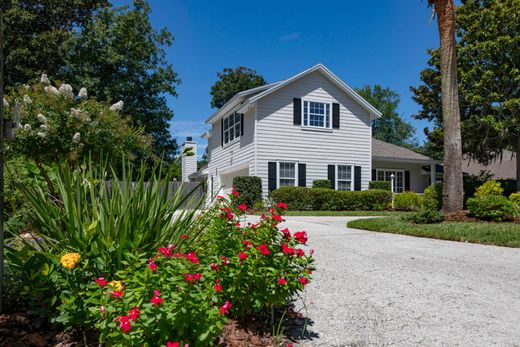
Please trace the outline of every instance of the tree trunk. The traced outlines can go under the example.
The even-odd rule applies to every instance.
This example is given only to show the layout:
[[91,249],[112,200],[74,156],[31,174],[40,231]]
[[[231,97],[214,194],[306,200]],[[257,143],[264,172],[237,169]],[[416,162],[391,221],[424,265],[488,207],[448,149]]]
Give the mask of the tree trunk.
[[440,60],[441,80],[442,106],[444,129],[444,165],[443,188],[443,209],[446,213],[463,209],[463,185],[462,162],[462,149],[460,115],[458,91],[456,54],[455,27],[456,25],[455,18],[455,9],[453,0],[435,0],[434,7],[437,16],[439,35],[440,33]]

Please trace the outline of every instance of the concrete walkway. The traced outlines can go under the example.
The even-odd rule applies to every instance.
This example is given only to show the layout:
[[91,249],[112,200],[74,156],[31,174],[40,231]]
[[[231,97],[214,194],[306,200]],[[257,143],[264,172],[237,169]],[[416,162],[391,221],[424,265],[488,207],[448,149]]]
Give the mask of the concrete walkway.
[[309,236],[309,248],[314,248],[317,270],[304,295],[305,308],[303,312],[309,320],[306,337],[302,342],[302,346],[520,346],[520,249],[514,249],[420,238],[391,234],[369,232],[346,228],[344,223],[358,217],[287,217],[285,224],[291,231],[306,230]]

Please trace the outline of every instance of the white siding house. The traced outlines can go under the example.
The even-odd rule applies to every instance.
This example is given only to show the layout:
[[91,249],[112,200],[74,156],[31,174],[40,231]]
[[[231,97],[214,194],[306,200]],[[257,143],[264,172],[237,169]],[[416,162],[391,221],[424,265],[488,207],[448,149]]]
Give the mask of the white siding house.
[[[368,189],[369,181],[373,179],[373,167],[371,125],[381,114],[324,66],[319,64],[286,80],[238,93],[205,121],[213,127],[204,135],[208,140],[208,166],[204,171],[207,175],[209,197],[219,193],[230,193],[233,177],[248,175],[261,177],[264,197],[272,190],[282,186],[301,186],[312,187],[313,180],[329,179],[335,189],[354,190]],[[416,188],[421,191],[427,182],[420,162],[414,162],[415,166],[406,168],[414,171],[406,176],[417,178]]]

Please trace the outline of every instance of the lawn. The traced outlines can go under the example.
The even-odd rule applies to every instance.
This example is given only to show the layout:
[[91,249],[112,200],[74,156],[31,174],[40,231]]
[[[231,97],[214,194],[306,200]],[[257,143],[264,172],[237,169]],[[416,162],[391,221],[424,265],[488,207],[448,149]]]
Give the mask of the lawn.
[[[400,216],[405,215],[411,212],[384,211],[322,211],[316,210],[318,211],[287,211],[285,215],[288,216]],[[260,211],[254,214],[261,214],[266,212]]]
[[366,230],[399,234],[440,239],[493,245],[511,247],[520,247],[520,224],[514,223],[461,222],[445,222],[437,224],[415,224],[404,221],[398,216],[391,217],[368,219],[352,221],[347,224],[348,227]]

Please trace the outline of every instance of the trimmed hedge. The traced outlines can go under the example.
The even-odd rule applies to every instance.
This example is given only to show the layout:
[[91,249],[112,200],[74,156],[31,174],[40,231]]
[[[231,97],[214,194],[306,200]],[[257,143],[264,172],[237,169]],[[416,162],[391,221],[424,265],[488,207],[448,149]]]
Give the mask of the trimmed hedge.
[[327,180],[315,180],[314,179],[312,188],[325,188],[332,189],[331,181]]
[[391,191],[383,190],[345,191],[323,188],[286,187],[282,187],[272,192],[270,196],[276,203],[283,202],[287,204],[290,210],[316,210],[339,211],[362,210],[382,210],[388,207],[391,202],[392,195]]
[[369,189],[376,189],[387,190],[391,191],[391,182],[389,181],[370,181],[369,184]]
[[262,182],[260,177],[252,176],[237,176],[233,178],[233,186],[235,190],[240,192],[240,194],[236,201],[237,204],[246,203],[250,208],[254,206],[256,202],[262,200]]

